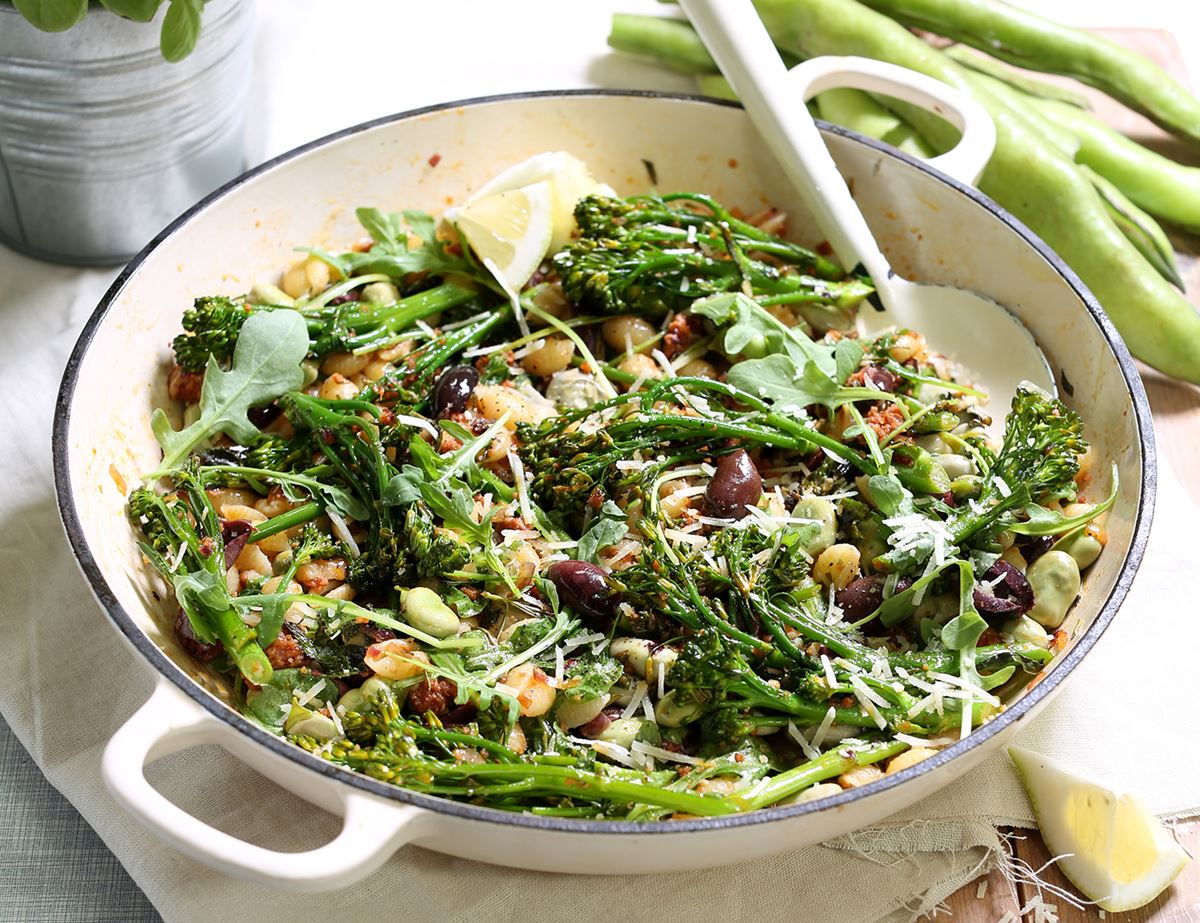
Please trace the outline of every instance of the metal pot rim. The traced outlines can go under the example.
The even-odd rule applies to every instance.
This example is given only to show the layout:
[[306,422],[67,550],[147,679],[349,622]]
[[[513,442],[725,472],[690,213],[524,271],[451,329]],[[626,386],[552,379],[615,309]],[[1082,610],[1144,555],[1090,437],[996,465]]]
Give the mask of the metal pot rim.
[[211,715],[267,749],[331,780],[379,797],[420,807],[433,812],[481,822],[568,833],[668,835],[769,823],[838,808],[883,793],[957,759],[1013,725],[1055,689],[1090,650],[1114,618],[1143,559],[1149,535],[1157,481],[1156,451],[1149,403],[1133,358],[1098,302],[1072,270],[1020,221],[980,192],[879,141],[826,122],[819,122],[822,131],[839,135],[913,167],[950,186],[1002,221],[1046,260],[1081,301],[1116,357],[1133,403],[1143,461],[1140,499],[1129,549],[1114,586],[1093,621],[1054,670],[996,718],[953,745],[895,775],[818,801],[721,817],[650,823],[548,817],[505,812],[415,792],[337,767],[257,727],[194,683],[142,630],[113,594],[84,536],[71,485],[67,439],[73,398],[82,362],[109,309],[141,266],[158,247],[221,197],[263,173],[328,144],[380,126],[446,110],[533,99],[603,97],[665,100],[741,109],[737,103],[690,94],[628,90],[580,89],[524,92],[477,97],[426,106],[364,122],[317,139],[260,164],[211,193],[172,222],[128,263],[112,284],[85,325],[67,363],[57,399],[52,442],[55,487],[61,518],[74,554],[98,601],[127,640],[154,668]]

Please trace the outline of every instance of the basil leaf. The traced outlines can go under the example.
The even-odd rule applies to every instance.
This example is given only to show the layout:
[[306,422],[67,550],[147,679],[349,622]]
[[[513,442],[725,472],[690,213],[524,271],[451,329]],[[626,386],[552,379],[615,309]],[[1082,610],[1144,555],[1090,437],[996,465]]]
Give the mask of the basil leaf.
[[19,13],[31,24],[40,30],[47,32],[60,32],[71,28],[86,16],[88,9],[88,0],[14,0],[14,5]]
[[203,0],[169,0],[169,6],[163,22],[160,40],[160,47],[163,57],[170,62],[178,62],[192,52],[200,35]]

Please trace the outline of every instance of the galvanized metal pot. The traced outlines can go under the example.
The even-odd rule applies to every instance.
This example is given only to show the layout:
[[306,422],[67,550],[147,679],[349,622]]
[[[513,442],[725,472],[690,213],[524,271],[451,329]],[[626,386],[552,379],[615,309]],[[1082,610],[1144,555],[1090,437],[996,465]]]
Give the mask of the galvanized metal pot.
[[65,33],[46,34],[29,25],[6,0],[0,0],[0,242],[39,258],[76,264],[98,265],[123,263],[184,209],[239,173],[244,167],[243,140],[251,48],[252,0],[211,0],[205,8],[202,35],[194,52],[180,63],[166,63],[159,52],[159,21],[149,24],[126,21],[94,5],[83,22]]

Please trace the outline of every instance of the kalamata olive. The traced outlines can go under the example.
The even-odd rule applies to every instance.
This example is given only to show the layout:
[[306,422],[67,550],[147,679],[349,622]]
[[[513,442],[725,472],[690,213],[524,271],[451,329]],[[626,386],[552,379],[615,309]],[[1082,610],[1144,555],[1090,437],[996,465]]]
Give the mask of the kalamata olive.
[[560,599],[569,608],[593,621],[609,622],[614,614],[618,600],[605,572],[591,563],[575,560],[567,560],[553,563],[547,571],[547,575],[558,591]]
[[[842,610],[844,619],[854,621],[865,617],[877,610],[884,600],[884,589],[887,578],[880,576],[866,576],[853,581],[835,595],[836,605]],[[902,577],[897,582],[892,595],[904,592],[911,584],[911,579]]]
[[213,661],[222,651],[222,644],[218,641],[212,644],[206,644],[198,640],[194,633],[189,619],[183,609],[179,609],[175,621],[175,633],[181,647],[190,655],[200,661],[206,663]]
[[900,377],[893,372],[881,366],[875,365],[870,365],[860,370],[863,387],[871,387],[884,392],[895,392],[901,381]]
[[762,479],[745,449],[739,449],[734,452],[721,457],[717,463],[715,472],[706,489],[705,496],[709,508],[716,517],[741,519],[750,514],[747,506],[754,506],[762,496]]
[[231,520],[221,522],[221,531],[224,544],[224,562],[226,570],[233,565],[246,544],[252,528],[252,524],[244,520]]
[[[590,739],[595,739],[611,724],[614,719],[607,712],[602,712],[590,721],[576,728],[575,733],[583,737]],[[616,715],[619,717],[619,710]]]
[[479,373],[473,366],[455,366],[444,372],[439,378],[432,395],[432,409],[437,417],[463,412],[473,391],[479,380]]
[[1033,590],[1026,576],[1017,568],[1003,560],[996,560],[984,575],[981,582],[974,587],[973,596],[975,608],[988,621],[1007,620],[1029,611],[1035,602]]
[[1055,538],[1052,536],[1036,536],[1028,539],[1020,544],[1020,548],[1023,556],[1027,564],[1031,564],[1039,557],[1049,550],[1055,544]]

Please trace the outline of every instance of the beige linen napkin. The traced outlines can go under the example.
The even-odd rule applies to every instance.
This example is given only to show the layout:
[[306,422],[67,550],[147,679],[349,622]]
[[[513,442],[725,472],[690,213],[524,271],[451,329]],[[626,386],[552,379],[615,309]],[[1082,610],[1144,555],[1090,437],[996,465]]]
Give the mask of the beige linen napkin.
[[[68,349],[112,274],[40,266],[0,250],[0,277],[9,281],[0,298],[6,329],[0,352],[8,418],[5,474],[0,484],[0,561],[5,579],[0,629],[0,711],[52,783],[81,811],[169,922],[245,918],[264,923],[305,918],[373,921],[401,914],[408,920],[542,919],[597,918],[619,912],[653,913],[655,919],[780,919],[854,923],[910,920],[998,861],[1003,849],[995,824],[1030,825],[1031,813],[1007,759],[1000,754],[942,791],[877,828],[776,858],[702,872],[640,878],[582,878],[499,869],[414,848],[403,849],[364,885],[324,895],[295,897],[220,875],[160,844],[114,804],[99,778],[99,760],[107,739],[147,696],[152,684],[149,669],[129,652],[89,594],[68,550],[55,510],[50,471],[49,429],[57,385]],[[1021,744],[1090,768],[1143,793],[1155,810],[1174,817],[1200,812],[1200,736],[1185,730],[1183,704],[1200,700],[1200,676],[1182,639],[1194,637],[1194,585],[1200,570],[1189,550],[1196,509],[1165,469],[1161,476],[1157,519],[1147,556],[1124,609],[1057,699],[1019,738]],[[244,768],[214,747],[203,754],[180,753],[152,767],[150,777],[170,798],[217,827],[269,847],[288,850],[312,848],[334,835],[338,822]]]

